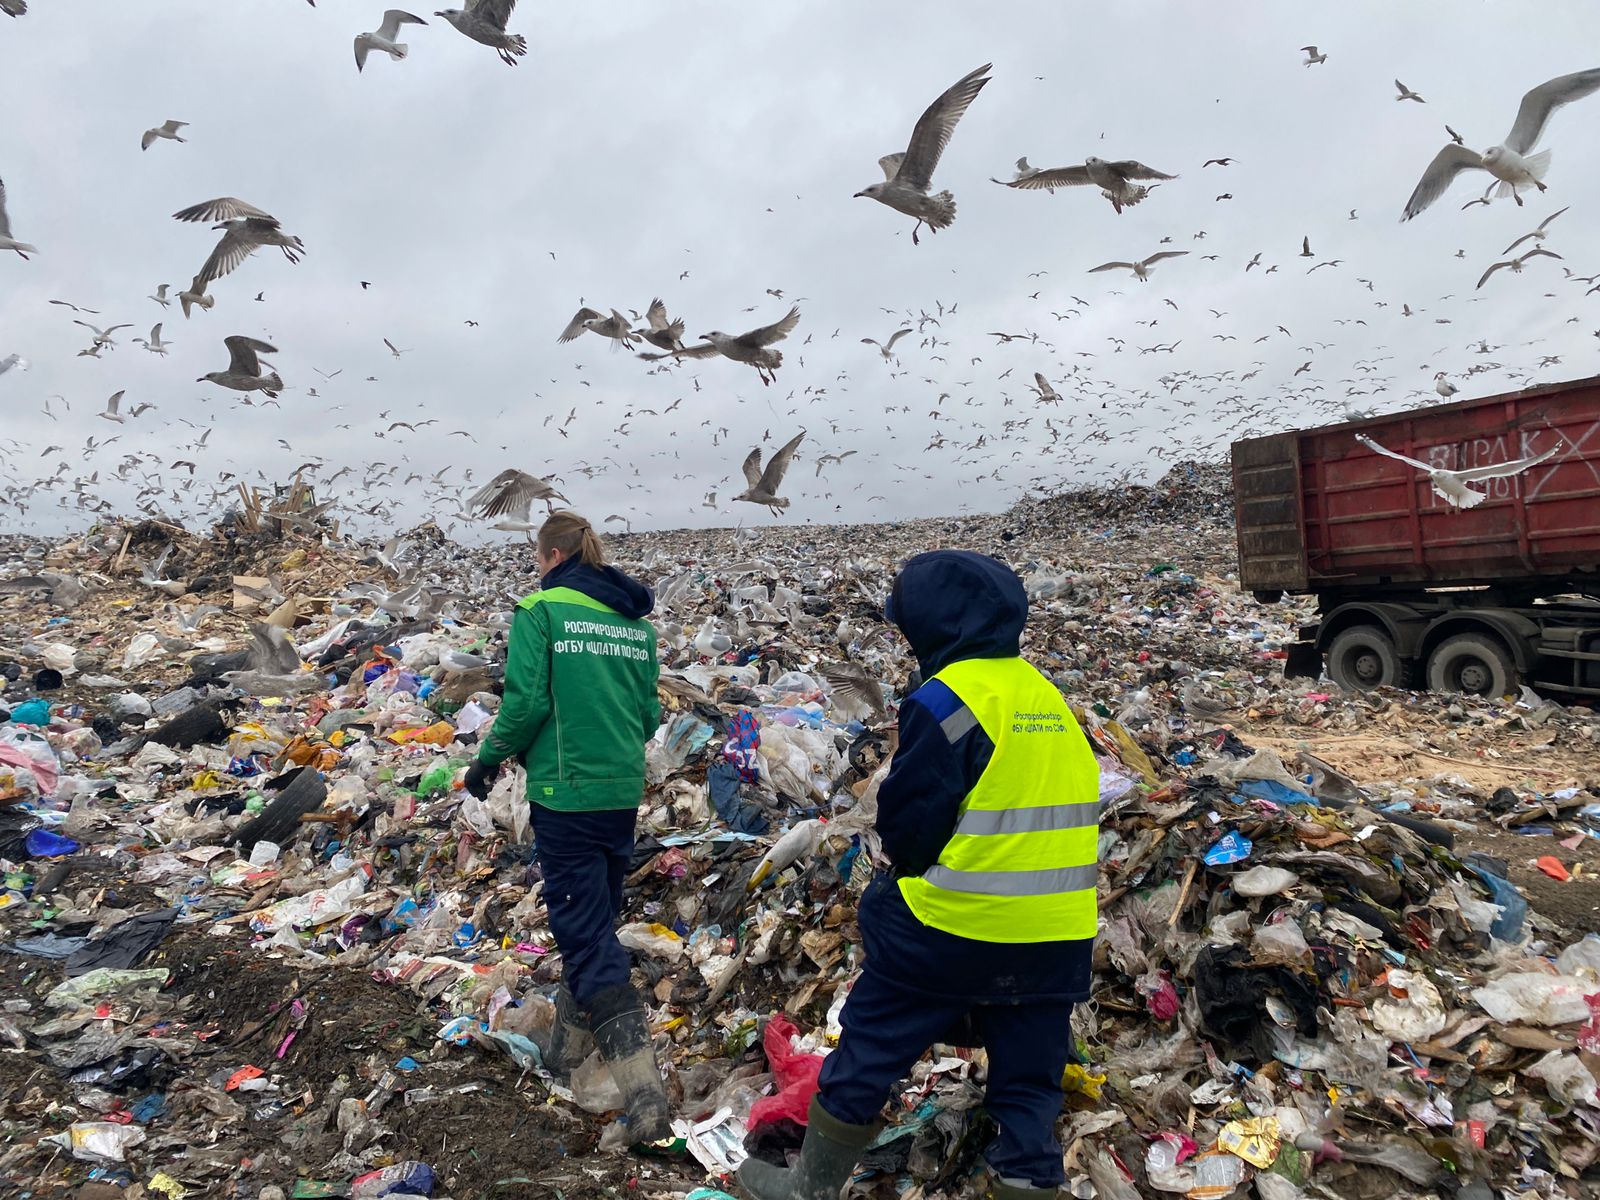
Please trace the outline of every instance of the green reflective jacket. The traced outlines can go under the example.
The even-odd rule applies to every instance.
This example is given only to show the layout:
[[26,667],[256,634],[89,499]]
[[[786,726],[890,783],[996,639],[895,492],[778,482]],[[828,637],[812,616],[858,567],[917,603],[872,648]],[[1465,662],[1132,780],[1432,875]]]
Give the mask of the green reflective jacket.
[[644,619],[630,619],[575,589],[559,587],[526,596],[517,606],[509,641],[503,702],[477,756],[490,766],[519,757],[527,770],[527,799],[560,812],[632,809],[641,802],[644,784],[644,744],[659,726],[657,638],[654,627]]

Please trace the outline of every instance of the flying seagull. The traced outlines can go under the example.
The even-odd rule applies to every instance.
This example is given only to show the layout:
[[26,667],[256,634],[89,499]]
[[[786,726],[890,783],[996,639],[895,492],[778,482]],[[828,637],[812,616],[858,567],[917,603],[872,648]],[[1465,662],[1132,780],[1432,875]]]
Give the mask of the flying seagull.
[[18,17],[24,15],[27,11],[27,0],[0,0],[0,10],[12,17]]
[[1136,278],[1142,282],[1148,282],[1150,267],[1155,263],[1164,259],[1186,255],[1188,251],[1162,251],[1135,262],[1112,261],[1090,269],[1089,273],[1102,272],[1115,269],[1130,269]]
[[209,283],[230,273],[261,246],[278,246],[290,263],[297,263],[304,248],[301,239],[282,230],[278,219],[258,208],[233,197],[222,197],[181,210],[173,215],[174,219],[184,222],[215,222],[211,228],[223,230],[223,235],[188,289],[197,296],[204,294]]
[[402,24],[427,25],[425,20],[403,10],[391,9],[385,11],[382,22],[377,30],[358,34],[354,40],[354,53],[359,73],[363,70],[369,51],[376,49],[388,53],[391,58],[398,61],[407,57],[408,45],[396,41]]
[[987,82],[992,64],[985,64],[962,78],[931,104],[917,121],[906,150],[878,159],[886,181],[872,184],[856,193],[856,197],[868,197],[918,220],[912,234],[913,244],[918,243],[917,232],[924,223],[933,231],[948,227],[955,220],[956,208],[954,198],[948,190],[930,194],[932,176],[957,124],[972,101]]
[[1318,47],[1314,45],[1309,45],[1301,48],[1307,55],[1303,65],[1308,66],[1319,64],[1325,62],[1328,57],[1326,53],[1319,53]]
[[635,332],[650,344],[667,351],[683,349],[682,337],[686,326],[682,318],[669,322],[664,302],[658,298],[653,298],[645,315],[647,328]]
[[119,424],[124,423],[125,418],[119,411],[120,402],[125,394],[125,389],[118,391],[108,398],[105,410],[98,414],[102,418]]
[[1008,181],[991,178],[992,182],[1003,184],[1013,183],[1037,173],[1039,169],[1031,166],[1025,156],[1016,160],[1013,179]]
[[1398,101],[1411,100],[1421,103],[1425,103],[1424,98],[1419,94],[1406,87],[1401,81],[1395,78],[1394,82],[1399,94],[1394,98]]
[[869,344],[875,346],[884,360],[893,361],[893,347],[899,339],[911,333],[912,329],[908,327],[898,330],[889,337],[887,343],[880,343],[876,339],[865,337],[859,340],[864,344]]
[[4,375],[8,371],[14,368],[20,371],[26,371],[31,364],[15,352],[0,359],[0,375]]
[[1511,195],[1519,206],[1523,203],[1519,191],[1531,185],[1542,192],[1547,189],[1542,180],[1550,161],[1550,150],[1532,154],[1553,113],[1562,106],[1600,90],[1600,68],[1593,68],[1555,78],[1528,91],[1522,98],[1514,124],[1502,144],[1493,146],[1481,154],[1452,141],[1443,147],[1429,164],[1405,207],[1401,221],[1412,219],[1443,195],[1458,174],[1467,169],[1484,169],[1499,181],[1498,196]]
[[635,336],[627,319],[614,309],[609,319],[596,310],[586,306],[580,308],[557,339],[561,343],[570,342],[587,331],[604,337],[614,339],[612,349],[616,349],[618,344],[632,347]]
[[643,353],[639,357],[652,361],[667,358],[705,358],[719,355],[755,367],[764,385],[770,385],[774,379],[774,373],[782,362],[782,353],[769,347],[772,343],[782,340],[795,328],[800,318],[800,311],[796,305],[781,321],[735,336],[714,330],[702,335],[703,343],[681,350],[657,354]]
[[1522,255],[1510,260],[1497,262],[1491,265],[1480,278],[1474,290],[1481,289],[1490,277],[1498,270],[1504,268],[1509,269],[1514,273],[1521,273],[1527,260],[1536,256],[1544,256],[1559,259],[1563,256],[1536,246]]
[[101,347],[113,347],[117,345],[111,335],[120,329],[132,327],[131,323],[119,323],[103,329],[78,319],[74,319],[74,323],[90,330],[94,335],[91,344]]
[[1564,207],[1545,219],[1536,229],[1512,242],[1503,252],[1508,254],[1525,241],[1532,239],[1542,242],[1548,234],[1548,226],[1557,218],[1568,211],[1568,207]]
[[186,139],[178,135],[177,131],[182,128],[187,127],[188,123],[174,120],[166,120],[163,125],[146,130],[143,134],[141,140],[141,150],[148,150],[157,139],[168,139],[181,143],[185,143]]
[[1028,190],[1046,190],[1053,193],[1056,188],[1094,184],[1099,187],[1119,214],[1124,208],[1137,204],[1149,194],[1150,188],[1133,184],[1131,180],[1171,180],[1178,177],[1157,170],[1134,160],[1107,161],[1096,157],[1088,157],[1082,165],[1038,170],[1004,184],[1009,187]]
[[168,284],[162,283],[158,288],[156,292],[147,298],[154,300],[164,308],[169,307],[171,302],[167,295],[169,288]]
[[760,447],[753,448],[742,464],[742,470],[748,485],[746,490],[731,498],[736,501],[745,501],[765,505],[775,513],[791,504],[790,500],[777,494],[795,450],[806,435],[804,429],[771,456],[763,471]]
[[1364,435],[1355,434],[1356,440],[1374,452],[1407,464],[1421,471],[1428,476],[1436,494],[1456,508],[1473,508],[1488,498],[1486,493],[1467,487],[1466,483],[1514,476],[1549,459],[1560,449],[1559,445],[1550,448],[1541,454],[1509,462],[1457,471],[1451,471],[1431,466],[1385,448]]
[[137,338],[133,339],[134,343],[139,345],[150,352],[165,356],[171,343],[162,341],[161,337],[162,323],[158,323],[153,326],[148,339]]
[[839,463],[858,452],[853,449],[837,454],[824,454],[818,457],[816,464],[815,475],[819,477],[824,467],[833,463]]
[[529,519],[532,502],[537,499],[545,501],[548,509],[553,511],[552,498],[567,503],[567,498],[557,492],[550,482],[514,468],[508,468],[497,475],[481,489],[467,499],[465,506],[481,518],[503,517],[493,528],[529,532],[535,528]]
[[506,32],[506,26],[518,0],[468,0],[466,8],[437,11],[435,15],[443,18],[458,31],[471,39],[495,49],[502,61],[509,65],[516,65],[515,58],[526,54],[526,39],[520,35],[511,35]]
[[1036,372],[1034,378],[1039,399],[1041,403],[1054,403],[1059,401],[1060,397],[1048,380],[1042,373]]
[[233,335],[222,339],[230,354],[230,363],[228,369],[211,372],[199,378],[197,382],[211,381],[226,388],[246,392],[257,390],[274,397],[283,389],[283,382],[275,371],[268,375],[262,375],[258,355],[278,353],[275,347],[263,341],[243,335]]
[[13,239],[10,222],[6,207],[6,192],[4,182],[0,179],[0,251],[13,250],[26,260],[29,253],[37,253],[37,247]]

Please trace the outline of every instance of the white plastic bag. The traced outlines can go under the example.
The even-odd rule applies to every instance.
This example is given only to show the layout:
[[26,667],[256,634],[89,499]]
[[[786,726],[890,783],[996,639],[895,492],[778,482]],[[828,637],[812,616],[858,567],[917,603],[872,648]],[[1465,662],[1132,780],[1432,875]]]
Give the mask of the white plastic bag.
[[123,670],[130,670],[152,661],[161,651],[160,641],[151,633],[141,633],[134,637],[124,654],[122,664]]
[[1472,999],[1497,1021],[1522,1023],[1540,1026],[1554,1026],[1585,1020],[1591,1015],[1585,997],[1599,990],[1593,982],[1574,976],[1549,975],[1540,973],[1510,973],[1471,991]]

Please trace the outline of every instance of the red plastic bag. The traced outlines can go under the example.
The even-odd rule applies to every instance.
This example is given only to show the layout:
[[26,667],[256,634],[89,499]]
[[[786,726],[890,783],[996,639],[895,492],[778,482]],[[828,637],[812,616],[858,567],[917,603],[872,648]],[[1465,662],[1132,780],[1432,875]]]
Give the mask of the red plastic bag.
[[763,1047],[779,1088],[775,1095],[761,1098],[752,1106],[746,1128],[753,1133],[782,1119],[789,1119],[802,1126],[807,1125],[811,1100],[818,1090],[818,1077],[825,1056],[795,1052],[792,1042],[800,1034],[797,1027],[786,1015],[778,1014],[770,1019],[763,1032]]

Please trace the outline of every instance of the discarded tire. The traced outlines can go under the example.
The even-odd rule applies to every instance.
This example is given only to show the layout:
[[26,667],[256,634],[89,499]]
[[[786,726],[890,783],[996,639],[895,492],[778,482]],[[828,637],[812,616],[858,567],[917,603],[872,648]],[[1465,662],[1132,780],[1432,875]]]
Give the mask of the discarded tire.
[[327,794],[325,782],[319,773],[308,767],[299,767],[269,782],[265,789],[281,789],[256,818],[243,827],[235,838],[241,853],[248,855],[258,841],[269,841],[282,845],[288,843],[299,830],[301,816],[314,812],[321,807]]

